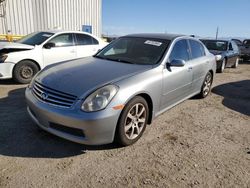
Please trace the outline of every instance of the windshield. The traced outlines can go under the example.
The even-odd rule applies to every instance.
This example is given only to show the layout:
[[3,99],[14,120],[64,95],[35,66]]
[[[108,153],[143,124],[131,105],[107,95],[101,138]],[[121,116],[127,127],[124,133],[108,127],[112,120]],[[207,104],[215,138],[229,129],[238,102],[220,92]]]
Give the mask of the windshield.
[[225,51],[227,50],[228,42],[224,41],[219,41],[205,40],[201,40],[207,48],[209,50]]
[[126,63],[137,64],[144,64],[151,65],[156,64],[160,61],[164,54],[170,42],[169,40],[157,39],[150,38],[128,37],[123,37],[116,40],[109,45],[101,51],[96,55],[94,57],[110,60]]
[[45,41],[53,35],[54,35],[54,33],[46,32],[34,32],[36,33],[32,33],[28,35],[17,41],[17,43],[20,43],[29,45],[33,45],[33,46],[42,44]]

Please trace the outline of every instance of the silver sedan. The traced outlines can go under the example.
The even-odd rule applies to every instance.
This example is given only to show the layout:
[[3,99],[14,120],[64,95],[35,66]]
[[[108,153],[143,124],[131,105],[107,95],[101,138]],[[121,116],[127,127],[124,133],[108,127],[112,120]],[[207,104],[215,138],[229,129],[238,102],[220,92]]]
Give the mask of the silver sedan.
[[111,143],[115,140],[123,146],[129,145],[134,143],[142,136],[147,124],[151,124],[153,119],[170,108],[195,95],[205,98],[209,95],[216,68],[216,61],[214,57],[199,40],[187,36],[160,34],[135,34],[121,37],[110,44],[99,52],[93,57],[58,63],[47,67],[36,75],[26,90],[27,107],[29,114],[35,123],[41,128],[53,134],[75,142],[90,145],[95,145]]

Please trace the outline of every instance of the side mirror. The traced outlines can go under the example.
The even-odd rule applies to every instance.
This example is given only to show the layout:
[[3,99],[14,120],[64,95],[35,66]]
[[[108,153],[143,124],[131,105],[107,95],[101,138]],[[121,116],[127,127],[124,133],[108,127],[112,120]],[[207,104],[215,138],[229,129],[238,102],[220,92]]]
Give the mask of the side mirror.
[[49,42],[47,43],[43,46],[45,49],[50,49],[54,47],[55,47],[55,43]]
[[180,59],[174,59],[170,62],[170,66],[179,67],[183,67],[185,65],[185,61]]

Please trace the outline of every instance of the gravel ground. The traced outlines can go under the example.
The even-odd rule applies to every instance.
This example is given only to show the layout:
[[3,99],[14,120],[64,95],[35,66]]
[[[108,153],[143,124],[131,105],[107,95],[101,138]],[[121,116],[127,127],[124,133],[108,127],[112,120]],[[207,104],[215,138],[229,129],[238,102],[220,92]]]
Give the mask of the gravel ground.
[[135,144],[129,147],[120,148],[111,143],[111,145],[90,147],[77,144],[63,140],[38,129],[31,121],[26,111],[24,96],[24,85],[17,85],[11,81],[0,81],[0,187],[242,187],[250,187],[250,63],[242,64],[236,69],[226,69],[225,73],[216,75],[211,95],[203,100],[194,98],[186,101],[161,115],[146,130],[142,138]]

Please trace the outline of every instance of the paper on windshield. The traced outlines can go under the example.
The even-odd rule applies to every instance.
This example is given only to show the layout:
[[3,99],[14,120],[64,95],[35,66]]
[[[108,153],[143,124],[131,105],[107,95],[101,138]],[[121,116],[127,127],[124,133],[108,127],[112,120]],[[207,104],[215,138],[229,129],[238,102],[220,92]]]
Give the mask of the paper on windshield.
[[148,40],[143,43],[145,44],[150,44],[148,45],[158,46],[158,47],[162,45],[162,43],[157,41]]
[[51,34],[52,35],[48,34],[44,34],[41,36],[45,37],[49,37],[53,35]]

